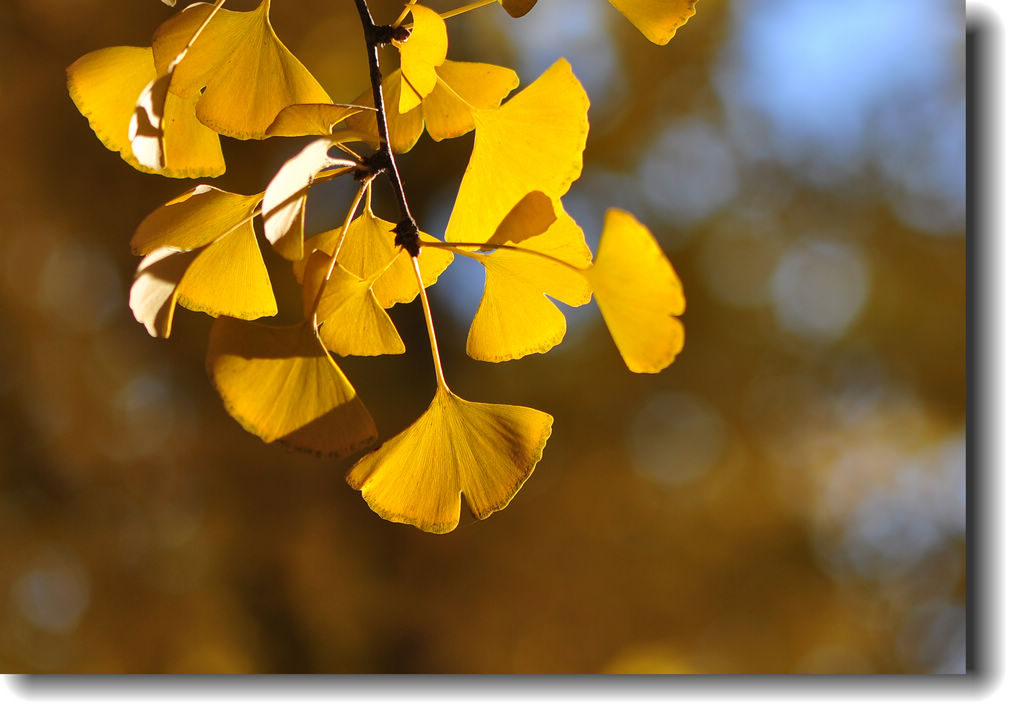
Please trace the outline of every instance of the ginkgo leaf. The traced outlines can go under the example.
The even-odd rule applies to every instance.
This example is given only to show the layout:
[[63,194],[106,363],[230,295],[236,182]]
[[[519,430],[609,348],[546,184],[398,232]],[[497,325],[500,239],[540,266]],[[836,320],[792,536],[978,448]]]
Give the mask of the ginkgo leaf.
[[[399,154],[407,153],[415,146],[423,132],[424,124],[422,105],[418,105],[407,113],[401,114],[398,110],[402,79],[401,70],[396,70],[383,79],[382,88],[388,129],[392,152]],[[379,137],[376,114],[360,113],[350,117],[346,122],[349,127],[371,137],[374,143],[379,145]],[[373,94],[368,90],[354,100],[351,104],[373,106]]]
[[200,185],[163,205],[148,215],[137,228],[130,242],[131,251],[137,255],[146,255],[161,247],[169,246],[186,251],[205,246],[241,224],[251,217],[263,194],[241,195],[223,191],[210,185]]
[[[270,0],[263,0],[257,8],[247,12],[219,10],[174,68],[170,91],[182,97],[193,97],[203,90],[195,110],[200,121],[221,134],[241,139],[260,139],[265,137],[267,129],[284,107],[297,104],[329,104],[331,99],[311,74],[279,40],[269,21]],[[166,71],[175,61],[213,9],[211,3],[195,3],[157,28],[152,41],[157,70]]]
[[361,491],[368,505],[378,514],[389,521],[410,524],[426,532],[448,533],[458,526],[462,494],[475,518],[482,519],[507,506],[532,473],[550,436],[553,419],[550,415],[527,407],[487,404],[466,401],[440,387],[427,411],[411,426],[359,461],[347,476],[348,484]]
[[129,296],[129,305],[137,321],[144,325],[151,336],[166,339],[171,333],[174,311],[177,304],[177,288],[188,267],[197,255],[194,251],[185,252],[173,247],[162,247],[145,256],[140,263]]
[[[405,346],[394,325],[374,295],[371,280],[360,278],[342,267],[336,265],[325,285],[316,310],[320,336],[327,349],[341,356],[354,355],[370,356],[405,353]],[[303,285],[303,297],[307,315],[311,312],[331,262],[331,256],[315,250],[310,257]]]
[[285,259],[295,261],[302,258],[305,233],[305,211],[308,190],[319,173],[327,169],[354,166],[351,160],[333,158],[328,154],[333,144],[332,138],[320,138],[310,143],[299,153],[283,164],[268,186],[264,195],[262,210],[264,222],[264,233],[271,244]]
[[165,136],[165,110],[169,84],[171,79],[170,75],[163,75],[148,83],[140,95],[129,123],[129,137],[132,152],[143,167],[158,172],[166,167]]
[[72,64],[67,71],[69,94],[79,110],[89,121],[91,128],[107,148],[120,154],[122,159],[138,170],[178,178],[214,177],[224,173],[225,166],[218,135],[195,118],[195,106],[200,94],[187,98],[170,95],[161,110],[163,118],[163,169],[155,169],[142,165],[133,152],[129,129],[140,96],[157,78],[152,49],[147,47],[112,47],[89,53]]
[[698,0],[608,0],[652,42],[659,45],[664,45],[671,41],[679,28],[687,22],[696,12],[695,7]]
[[499,249],[487,254],[470,254],[486,268],[485,290],[467,338],[467,354],[474,359],[495,362],[517,359],[529,354],[545,353],[563,340],[566,330],[564,314],[547,297],[575,307],[588,303],[592,292],[582,272],[590,266],[591,255],[581,230],[569,214],[563,213],[545,234],[516,243],[515,250]]
[[432,93],[425,97],[422,106],[423,119],[429,134],[436,141],[462,136],[475,128],[474,110],[481,111],[496,109],[508,94],[519,85],[519,78],[513,70],[496,65],[446,60],[437,70],[438,82]]
[[[169,337],[175,305],[216,316],[225,315],[245,319],[252,319],[277,314],[277,304],[251,221],[239,225],[219,218],[214,211],[219,206],[229,211],[254,198],[230,194],[208,187],[199,187],[197,194],[192,192],[171,202],[147,217],[137,234],[139,251],[147,254],[140,264],[130,295],[130,305],[135,316],[154,337]],[[179,224],[172,224],[173,217],[183,218]],[[161,236],[166,242],[157,244]]]
[[433,91],[437,80],[436,68],[444,62],[448,49],[448,40],[445,22],[438,13],[422,5],[408,6],[413,18],[412,30],[408,39],[397,44],[400,53],[402,80],[399,99],[399,113],[404,114],[414,108]]
[[271,282],[251,223],[247,223],[201,249],[186,271],[178,287],[177,303],[190,310],[204,312],[212,316],[229,316],[249,320],[277,314],[277,306]]
[[[556,207],[549,196],[539,191],[535,191],[526,195],[506,216],[495,232],[486,243],[490,245],[496,245],[519,242],[546,232],[557,220]],[[557,210],[562,211],[560,205]]]
[[589,129],[587,114],[590,100],[565,59],[560,59],[533,83],[496,110],[475,113],[476,131],[474,148],[447,229],[446,240],[453,242],[480,242],[493,235],[510,211],[530,192],[542,191],[553,199],[562,197],[581,173],[583,151]]
[[227,410],[246,430],[267,442],[279,442],[288,447],[322,456],[346,457],[364,448],[377,440],[376,428],[371,417],[349,381],[327,352],[312,326],[307,323],[286,327],[274,327],[227,318],[221,318],[214,322],[206,358],[207,371]]
[[267,136],[286,137],[317,136],[327,137],[332,135],[336,126],[341,122],[359,112],[366,111],[373,112],[373,108],[348,105],[326,104],[302,104],[285,107],[266,130]]
[[630,214],[624,211],[613,209],[608,211],[604,230],[594,265],[586,272],[598,305],[616,345],[629,370],[640,373],[657,373],[671,364],[682,349],[684,342],[684,328],[678,317],[686,310],[682,285],[673,267],[648,229]]
[[523,16],[529,12],[536,4],[538,0],[501,0],[501,4],[506,11],[514,18],[518,18]]
[[[365,211],[351,223],[338,257],[338,263],[358,278],[373,279],[373,292],[383,308],[388,309],[398,303],[409,303],[419,295],[418,283],[411,261],[395,243],[395,224],[378,217],[369,210]],[[453,259],[451,252],[432,249],[420,253],[420,270],[426,287],[434,285]],[[307,242],[307,250],[319,250],[333,256],[341,234],[341,227],[311,237]],[[425,243],[441,243],[438,239],[421,232],[421,241]],[[300,262],[296,267],[296,274],[300,279],[306,267]]]

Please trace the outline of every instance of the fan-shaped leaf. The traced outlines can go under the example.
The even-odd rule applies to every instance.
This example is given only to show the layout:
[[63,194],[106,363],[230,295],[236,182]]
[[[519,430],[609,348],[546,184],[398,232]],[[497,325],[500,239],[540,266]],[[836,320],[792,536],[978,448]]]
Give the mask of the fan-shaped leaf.
[[377,439],[376,426],[351,384],[329,355],[309,323],[286,327],[273,327],[222,317],[214,323],[207,354],[207,370],[229,413],[247,430],[267,442],[279,442],[288,447],[322,456],[348,457]]
[[[194,97],[205,88],[195,108],[199,120],[219,133],[241,139],[260,139],[265,137],[267,129],[284,107],[297,104],[329,104],[332,100],[308,71],[280,41],[269,22],[270,0],[263,0],[257,8],[246,12],[219,10],[174,68],[170,91],[182,97]],[[157,70],[164,71],[171,67],[213,8],[210,3],[196,3],[162,24],[153,37],[153,47]]]
[[364,498],[374,511],[389,521],[410,524],[424,531],[447,534],[459,524],[461,495],[476,518],[483,519],[506,506],[533,472],[551,432],[552,416],[527,407],[468,402],[441,388],[429,408],[413,425],[361,459],[347,476],[348,484],[362,492]]
[[671,41],[680,27],[696,13],[695,6],[698,0],[608,0],[624,15],[652,42],[659,45],[664,45]]
[[401,67],[402,79],[399,101],[399,113],[404,114],[419,105],[421,101],[433,91],[437,80],[437,67],[444,62],[448,49],[448,38],[444,20],[434,11],[422,5],[409,5],[413,20],[412,32],[407,40],[397,44],[401,57]]
[[[372,356],[386,354],[400,354],[405,352],[405,346],[391,320],[374,295],[371,280],[359,278],[341,266],[336,266],[325,286],[317,310],[320,337],[327,349],[341,356],[354,355]],[[315,250],[310,257],[303,286],[304,304],[308,315],[311,311],[331,261],[331,256]]]
[[672,363],[684,346],[684,330],[681,321],[675,318],[685,311],[685,300],[681,283],[671,264],[648,229],[627,212],[614,209],[608,211],[604,230],[594,266],[587,272],[598,305],[616,345],[630,370],[639,373],[657,373]]
[[582,155],[589,128],[587,117],[589,101],[583,88],[573,74],[567,61],[563,59],[557,62],[530,86],[496,110],[476,113],[476,132],[474,149],[453,210],[445,239],[452,242],[480,242],[492,236],[505,218],[527,194],[539,190],[556,200],[564,194],[582,171]]
[[218,135],[195,118],[195,106],[200,94],[189,97],[168,96],[159,111],[163,118],[163,168],[155,169],[145,165],[133,153],[129,127],[141,95],[157,78],[151,47],[112,47],[89,53],[72,64],[67,71],[69,92],[78,109],[88,119],[92,129],[107,148],[120,154],[122,159],[138,170],[178,178],[214,177],[224,173],[225,166]]
[[[591,255],[580,229],[571,217],[564,212],[545,234],[516,243],[516,250],[499,249],[487,254],[471,254],[486,268],[485,290],[468,336],[466,353],[475,359],[493,362],[517,359],[529,354],[546,352],[563,340],[567,325],[562,312],[548,299],[547,295],[571,306],[580,306],[590,301],[591,291],[582,273],[590,264]],[[540,253],[575,266],[578,270],[535,254]]]

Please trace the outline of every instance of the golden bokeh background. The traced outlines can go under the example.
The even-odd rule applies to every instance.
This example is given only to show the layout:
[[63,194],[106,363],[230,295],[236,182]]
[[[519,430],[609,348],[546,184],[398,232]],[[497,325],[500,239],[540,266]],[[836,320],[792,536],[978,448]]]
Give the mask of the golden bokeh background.
[[[567,55],[593,98],[592,130],[583,177],[566,200],[594,246],[608,206],[633,210],[657,234],[685,284],[687,346],[675,365],[655,377],[627,372],[593,306],[570,311],[567,341],[548,354],[496,366],[465,358],[464,341],[483,277],[460,260],[431,292],[450,384],[467,400],[529,405],[555,415],[555,431],[537,470],[508,509],[441,538],[380,520],[343,481],[348,464],[292,454],[248,435],[225,414],[203,371],[209,317],[179,310],[171,340],[152,340],[127,309],[127,293],[136,264],[127,241],[146,213],[194,184],[138,174],[101,146],[67,96],[63,68],[88,51],[112,45],[146,45],[154,28],[173,11],[156,0],[6,0],[0,7],[0,333],[0,670],[7,672],[623,673],[962,672],[965,667],[965,451],[964,22],[962,2],[866,0],[700,0],[697,15],[666,48],[651,45],[603,0],[546,0],[519,22],[492,6],[449,22],[450,57],[514,66],[526,85],[557,57]],[[276,0],[272,15],[278,34],[340,102],[365,88],[365,55],[353,8],[346,0]],[[404,429],[429,403],[434,381],[420,309],[413,303],[392,312],[409,350],[406,356],[341,360],[386,437]],[[473,141],[469,137],[437,145],[426,138],[400,162],[417,216],[440,236]],[[301,141],[225,142],[229,173],[213,183],[230,191],[258,193]],[[317,191],[310,208],[313,228],[335,225],[347,207],[345,187]],[[299,301],[287,264],[266,252],[286,320]],[[400,3],[374,1],[380,19],[391,19]]]

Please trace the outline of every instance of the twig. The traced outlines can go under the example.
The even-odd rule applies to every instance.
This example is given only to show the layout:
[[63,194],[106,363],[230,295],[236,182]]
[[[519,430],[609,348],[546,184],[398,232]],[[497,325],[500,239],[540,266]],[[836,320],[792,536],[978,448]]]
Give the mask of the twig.
[[396,234],[395,245],[404,248],[413,258],[419,254],[419,229],[409,207],[404,188],[391,147],[383,94],[383,80],[377,46],[391,42],[401,30],[388,25],[377,25],[374,21],[367,4],[366,0],[354,0],[362,22],[368,57],[371,88],[375,106],[377,110],[377,124],[380,147],[371,164],[387,173],[397,199],[402,218],[394,230]]

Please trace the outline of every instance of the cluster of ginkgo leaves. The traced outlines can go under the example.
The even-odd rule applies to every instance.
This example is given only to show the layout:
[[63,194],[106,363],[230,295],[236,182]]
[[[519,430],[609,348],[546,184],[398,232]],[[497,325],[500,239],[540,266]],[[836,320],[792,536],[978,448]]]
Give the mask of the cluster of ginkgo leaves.
[[[156,29],[149,47],[112,47],[89,53],[68,67],[69,93],[99,139],[139,171],[180,178],[216,177],[226,171],[219,137],[254,140],[280,136],[311,138],[299,153],[284,163],[262,194],[242,196],[202,183],[153,211],[136,230],[129,246],[141,260],[129,297],[134,316],[154,337],[169,337],[176,306],[215,316],[206,359],[208,372],[228,411],[245,429],[264,440],[323,456],[347,457],[378,442],[376,425],[333,356],[399,354],[406,349],[386,310],[399,303],[422,301],[433,357],[438,391],[425,413],[408,428],[358,460],[346,478],[382,518],[442,534],[458,525],[462,497],[479,520],[505,507],[531,475],[551,434],[552,416],[531,408],[470,402],[455,395],[445,381],[426,292],[457,256],[477,261],[486,269],[485,291],[468,335],[467,354],[478,360],[499,362],[548,351],[563,340],[567,323],[555,301],[577,308],[594,298],[629,370],[656,373],[671,364],[683,346],[684,291],[672,266],[646,227],[625,211],[609,209],[596,260],[561,200],[580,174],[589,125],[587,95],[564,58],[510,98],[520,79],[511,68],[449,59],[447,20],[498,2],[514,18],[529,12],[538,0],[479,0],[443,14],[413,0],[389,26],[375,23],[368,0],[353,0],[362,21],[369,62],[370,90],[346,104],[336,103],[276,35],[270,23],[271,0],[242,12],[221,1],[195,3],[175,13]],[[435,142],[475,132],[474,146],[443,241],[420,231],[408,207],[395,156],[412,150],[425,130]],[[651,41],[664,45],[693,14],[696,0],[609,0]],[[303,292],[304,320],[290,327],[270,326],[256,319],[277,314],[277,301],[258,242],[257,223],[272,248],[292,265]],[[355,181],[358,191],[340,226],[309,236],[304,223],[309,188],[345,177]],[[382,183],[393,191],[401,215],[390,221],[374,213],[372,195]],[[399,52],[399,68],[385,78],[380,71],[379,48]]]

